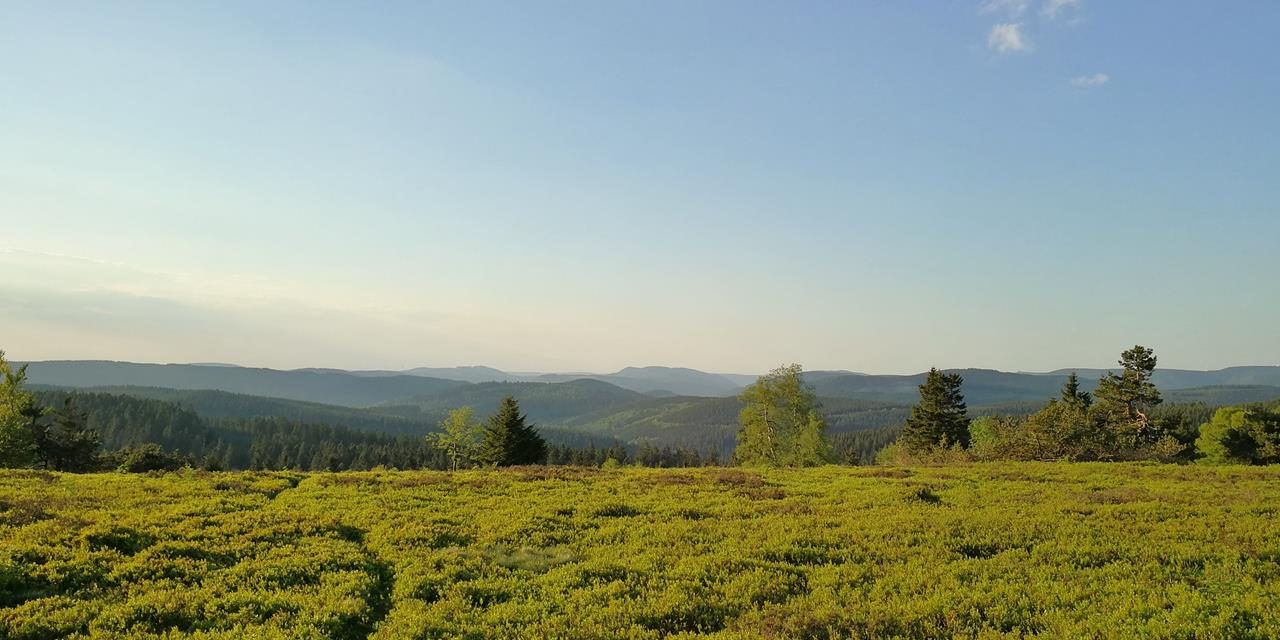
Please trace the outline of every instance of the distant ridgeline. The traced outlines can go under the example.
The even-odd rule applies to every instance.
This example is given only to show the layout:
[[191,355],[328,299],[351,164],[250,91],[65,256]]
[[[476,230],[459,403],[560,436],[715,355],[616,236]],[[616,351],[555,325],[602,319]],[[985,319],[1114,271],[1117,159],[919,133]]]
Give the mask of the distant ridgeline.
[[[416,407],[425,412],[472,403],[480,410],[492,410],[504,393],[513,393],[539,421],[585,415],[594,410],[614,409],[646,399],[737,397],[756,376],[708,373],[689,369],[662,367],[627,368],[613,374],[512,374],[485,367],[423,368],[402,372],[309,369],[289,371],[230,366],[141,364],[103,361],[51,361],[28,363],[29,384],[79,388],[135,386],[187,390],[217,390],[250,395],[352,407],[397,406]],[[1199,397],[1186,399],[1214,403],[1280,399],[1280,366],[1249,366],[1210,371],[1156,369],[1152,381],[1174,401],[1183,401],[1172,391],[1191,390]],[[963,376],[966,396],[971,407],[1042,401],[1055,395],[1070,372],[1077,373],[1085,391],[1090,391],[1106,370],[1094,369],[1061,370],[1047,373],[1012,373],[981,369],[943,370]],[[820,398],[879,402],[891,406],[911,406],[926,375],[870,375],[840,371],[808,371],[803,376]],[[547,402],[546,410],[559,415],[540,415],[532,402]]]
[[[470,406],[482,413],[492,412],[504,396],[512,395],[550,444],[549,461],[598,463],[610,458],[668,466],[727,462],[735,447],[741,401],[735,395],[754,378],[659,367],[627,368],[615,374],[580,376],[559,374],[517,375],[481,367],[413,370],[409,372],[287,371],[211,365],[160,365],[91,361],[29,362],[28,379],[43,404],[57,407],[74,388],[75,404],[84,412],[109,452],[152,443],[202,466],[231,469],[282,469],[445,468],[443,454],[424,440],[454,407]],[[867,464],[900,434],[927,374],[896,376],[819,371],[802,374],[821,404],[838,461]],[[1196,427],[1210,418],[1214,406],[1280,399],[1280,367],[1238,367],[1210,372],[1157,370],[1153,377],[1167,401],[1155,411],[1186,443],[1194,440]],[[1068,371],[1037,374],[958,369],[971,416],[1026,415],[1038,410],[1065,382]],[[1082,390],[1092,390],[1103,370],[1081,370]]]

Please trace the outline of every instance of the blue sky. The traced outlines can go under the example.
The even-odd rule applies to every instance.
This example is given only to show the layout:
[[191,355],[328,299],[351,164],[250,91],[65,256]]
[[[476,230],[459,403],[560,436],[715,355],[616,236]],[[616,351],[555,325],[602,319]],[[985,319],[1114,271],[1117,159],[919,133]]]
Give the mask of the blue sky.
[[0,1],[0,348],[19,359],[90,358],[366,368],[485,364],[518,370],[608,370],[647,363],[755,373],[783,362],[877,372],[972,366],[1019,370],[1106,365],[1134,342],[1154,346],[1164,366],[1200,368],[1279,362],[1280,117],[1280,3],[999,1],[991,2],[48,3]]

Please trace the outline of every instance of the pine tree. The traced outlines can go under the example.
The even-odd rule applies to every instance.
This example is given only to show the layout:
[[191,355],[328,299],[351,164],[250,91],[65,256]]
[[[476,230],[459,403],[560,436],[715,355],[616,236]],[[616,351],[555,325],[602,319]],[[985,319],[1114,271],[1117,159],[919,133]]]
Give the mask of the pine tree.
[[547,457],[547,445],[531,424],[526,424],[526,416],[520,413],[518,403],[512,396],[508,395],[503,400],[497,413],[489,417],[486,423],[483,440],[475,458],[485,464],[496,466],[506,466],[544,463]]
[[1146,412],[1151,407],[1161,403],[1160,393],[1151,380],[1157,361],[1153,350],[1136,344],[1132,349],[1124,351],[1119,362],[1122,368],[1120,373],[1108,373],[1101,378],[1095,393],[1099,410],[1107,416],[1108,422],[1114,425],[1130,425],[1140,434],[1150,431],[1151,424]]
[[957,444],[967,448],[969,439],[967,409],[961,390],[963,379],[959,374],[946,374],[933,367],[928,374],[925,382],[919,388],[921,398],[919,404],[912,408],[911,415],[905,425],[899,441],[908,452],[921,452],[940,447],[949,447]]

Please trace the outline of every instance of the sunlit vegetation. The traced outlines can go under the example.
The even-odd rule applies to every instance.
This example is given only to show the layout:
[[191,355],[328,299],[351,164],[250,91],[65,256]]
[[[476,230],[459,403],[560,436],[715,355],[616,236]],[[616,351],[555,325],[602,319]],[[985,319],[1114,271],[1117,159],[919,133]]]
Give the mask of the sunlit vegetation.
[[1280,637],[1280,468],[1079,463],[997,463],[924,468],[834,467],[798,470],[603,470],[539,467],[459,472],[278,473],[60,474],[32,471],[0,471],[0,637],[22,640],[65,638],[391,638],[532,637],[589,638],[936,638],[940,637],[1257,638]]

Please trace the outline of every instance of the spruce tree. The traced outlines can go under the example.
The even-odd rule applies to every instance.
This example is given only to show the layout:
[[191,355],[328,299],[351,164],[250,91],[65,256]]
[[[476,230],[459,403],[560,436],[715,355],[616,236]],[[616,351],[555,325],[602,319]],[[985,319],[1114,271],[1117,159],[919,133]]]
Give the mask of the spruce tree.
[[508,395],[503,400],[497,413],[489,417],[486,423],[483,440],[476,455],[477,460],[485,464],[496,466],[504,466],[538,464],[545,462],[547,455],[547,445],[531,424],[526,424],[526,416],[520,413],[518,403],[512,396]]
[[102,441],[97,431],[89,427],[87,414],[77,409],[72,396],[68,396],[65,400],[63,406],[50,414],[47,423],[40,429],[37,438],[38,449],[48,468],[60,471],[77,472],[93,471],[99,465],[98,452]]
[[1073,371],[1068,377],[1061,392],[1061,397],[1062,401],[1073,405],[1077,405],[1086,409],[1092,404],[1092,397],[1090,393],[1081,389],[1079,383],[1078,375]]
[[963,379],[959,374],[946,374],[933,367],[928,374],[925,382],[919,388],[921,398],[919,404],[914,407],[900,437],[900,443],[908,452],[921,452],[936,448],[957,445],[967,447],[969,441],[967,408],[961,390]]

